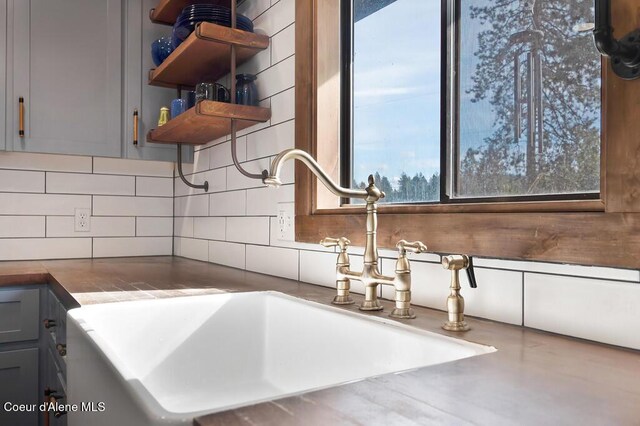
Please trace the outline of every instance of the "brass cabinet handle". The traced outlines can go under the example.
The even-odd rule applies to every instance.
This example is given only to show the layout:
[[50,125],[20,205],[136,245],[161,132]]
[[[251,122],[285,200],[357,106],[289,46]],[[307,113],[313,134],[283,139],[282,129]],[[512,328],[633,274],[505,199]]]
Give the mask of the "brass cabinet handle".
[[56,326],[56,321],[52,319],[46,319],[43,321],[45,329],[49,329]]
[[24,129],[24,99],[23,97],[19,97],[19,137],[24,137],[25,134]]
[[133,115],[133,145],[138,145],[138,136],[139,134],[138,129],[139,123],[138,110],[134,108]]

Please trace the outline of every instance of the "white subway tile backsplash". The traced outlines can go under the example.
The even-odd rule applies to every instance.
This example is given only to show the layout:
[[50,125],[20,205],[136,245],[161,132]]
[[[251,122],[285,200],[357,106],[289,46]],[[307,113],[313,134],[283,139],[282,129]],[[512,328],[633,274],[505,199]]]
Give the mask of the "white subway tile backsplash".
[[226,232],[226,221],[224,217],[196,217],[194,220],[194,238],[213,240],[224,240]]
[[89,258],[92,254],[91,248],[92,244],[91,238],[24,238],[20,239],[0,239],[0,259],[8,261],[13,260],[59,259],[76,258]]
[[238,191],[223,192],[210,195],[209,214],[211,216],[244,216],[246,213],[246,199],[247,195],[246,191],[242,190]]
[[[227,190],[232,190],[252,188],[263,187],[264,185],[260,179],[252,179],[244,176],[234,166],[230,166],[225,169],[226,171]],[[259,174],[264,170],[269,170],[270,164],[270,158],[263,158],[263,159],[247,162],[241,164],[244,169],[251,173]]]
[[172,237],[140,237],[122,238],[112,237],[110,238],[93,238],[93,257],[116,257],[139,256],[148,256],[171,255],[172,251]]
[[272,47],[271,52],[271,63],[276,64],[287,58],[295,53],[295,24],[292,24],[287,27],[272,37],[271,44]]
[[258,74],[256,84],[260,98],[263,99],[270,97],[285,90],[292,88],[295,83],[295,56],[292,56]]
[[292,249],[287,249],[263,246],[246,245],[246,270],[292,279],[298,279],[298,250]]
[[86,174],[81,175],[74,173],[47,173],[46,180],[46,185],[47,193],[88,194],[117,195],[135,195],[135,177],[131,176],[120,176],[108,175]]
[[174,235],[178,237],[194,237],[194,217],[174,217]]
[[45,173],[43,172],[12,170],[0,170],[0,192],[17,192],[40,193],[45,193]]
[[271,98],[271,124],[273,125],[293,119],[295,116],[295,87],[291,88],[275,95]]
[[135,217],[91,217],[90,231],[86,232],[75,232],[75,217],[71,216],[48,216],[46,222],[46,231],[47,237],[76,237],[81,238],[85,237],[128,236],[135,236]]
[[269,217],[228,217],[226,221],[226,241],[243,243],[269,245]]
[[43,154],[14,152],[2,152],[0,155],[0,169],[31,170],[92,173],[92,158],[80,156]]
[[0,216],[0,238],[14,238],[45,237],[45,216]]
[[295,144],[295,122],[291,120],[247,135],[246,155],[248,160],[275,155],[286,149],[294,148]]
[[337,254],[330,252],[318,252],[314,251],[300,250],[299,253],[300,281],[332,288],[335,288],[336,274],[336,268]]
[[[182,170],[185,175],[202,172],[210,169],[209,162],[209,157],[206,152],[206,150],[202,152],[199,150],[195,150],[193,157],[193,163],[183,162]],[[178,173],[177,166],[174,169],[174,176],[177,177]],[[209,144],[204,146],[196,147],[197,148],[203,148],[209,145]]]
[[640,327],[640,316],[637,312],[640,301],[640,284],[601,280],[526,273],[524,284],[525,291],[524,300],[524,325],[530,327],[625,347],[640,349],[640,333],[636,332]]
[[474,265],[492,268],[506,269],[553,274],[598,278],[636,282],[640,282],[640,273],[638,270],[622,269],[603,267],[560,264],[538,262],[514,261],[497,259],[479,258],[474,258]]
[[176,198],[174,199],[175,209],[175,216],[208,216],[209,206],[209,197],[207,194]]
[[246,1],[238,8],[238,12],[246,16],[250,19],[253,20],[260,15],[266,11],[270,6],[270,0],[253,0],[251,1]]
[[43,194],[5,193],[0,193],[0,215],[75,215],[75,208],[91,208],[91,196],[87,195],[65,195]]
[[272,230],[270,233],[270,246],[288,248],[293,248],[301,250],[321,251],[334,253],[334,248],[326,248],[322,246],[318,243],[304,243],[292,241],[284,241],[278,240],[278,232],[276,231],[278,228],[277,217],[270,217],[270,229]]
[[[210,166],[212,169],[224,167],[228,166],[232,164],[232,160],[230,142],[224,142],[213,146],[205,151],[203,152],[208,153]],[[240,144],[240,140],[237,140],[237,150],[239,161],[244,161],[240,158],[239,153],[240,149],[238,149]],[[244,148],[246,141],[246,137],[238,138],[244,141],[242,144]]]
[[481,268],[474,268],[478,287],[474,289],[470,288],[465,270],[460,272],[461,286],[461,293],[465,300],[465,314],[473,316],[477,316],[511,324],[522,325],[523,310],[522,306],[523,288],[523,280],[522,273]]
[[209,262],[210,262],[236,268],[245,269],[245,245],[241,244],[217,241],[209,241]]
[[169,197],[173,197],[173,178],[167,178],[141,177],[136,177],[136,196],[146,196]]
[[256,55],[249,61],[237,67],[237,74],[256,74],[271,66],[271,43],[267,48],[261,51]]
[[204,261],[208,261],[208,241],[199,239],[185,238],[175,238],[175,248],[177,255],[196,260]]
[[[226,190],[226,173],[224,169],[215,169],[208,171],[186,176],[187,181],[191,183],[200,185],[207,181],[209,184],[209,192],[218,192]],[[204,193],[203,189],[192,188],[183,183],[181,179],[179,178],[174,179],[175,185],[175,196],[180,197],[188,195],[200,195]]]
[[111,174],[137,176],[173,177],[174,164],[170,162],[135,160],[100,157],[94,157],[93,162],[93,173],[104,174]]
[[136,236],[164,236],[173,237],[173,217],[136,217]]
[[275,188],[267,187],[251,189],[247,190],[247,205],[246,214],[249,216],[278,216],[278,203],[285,203],[294,202],[294,184],[290,184]]
[[173,215],[173,200],[170,198],[144,197],[108,196],[93,196],[93,216],[167,216],[169,217]]
[[267,12],[256,17],[254,21],[254,25],[256,32],[262,33],[267,35],[272,36],[291,24],[295,21],[295,0],[281,0],[270,8]]

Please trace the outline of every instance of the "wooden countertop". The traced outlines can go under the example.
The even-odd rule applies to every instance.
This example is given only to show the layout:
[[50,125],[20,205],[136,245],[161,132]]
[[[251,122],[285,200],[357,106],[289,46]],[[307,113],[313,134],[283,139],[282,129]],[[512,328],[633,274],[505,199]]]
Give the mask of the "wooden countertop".
[[[523,425],[557,424],[640,425],[640,351],[628,350],[480,319],[466,318],[473,329],[464,333],[450,333],[439,328],[445,317],[444,312],[416,307],[417,319],[401,321],[419,328],[497,347],[497,352],[398,374],[387,375],[341,386],[202,417],[194,421],[199,426],[224,425],[391,425],[458,424]],[[229,291],[275,290],[310,300],[328,304],[335,292],[331,289],[176,257],[144,257],[134,258],[29,262],[0,262],[0,286],[44,283],[48,282],[69,307],[86,304]],[[392,304],[384,302],[386,312],[366,315],[387,315]],[[344,308],[357,312],[357,305]]]

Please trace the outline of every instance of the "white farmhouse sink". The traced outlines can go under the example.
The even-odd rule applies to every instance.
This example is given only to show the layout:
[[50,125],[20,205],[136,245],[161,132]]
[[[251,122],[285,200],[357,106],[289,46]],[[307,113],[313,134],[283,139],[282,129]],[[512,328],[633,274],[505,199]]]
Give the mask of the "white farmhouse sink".
[[69,425],[144,425],[189,424],[196,416],[336,385],[369,377],[447,362],[495,351],[492,347],[475,344],[420,330],[389,320],[353,313],[273,292],[221,294],[93,305],[69,310],[68,333],[68,403],[106,402],[106,409],[103,413],[69,412]]

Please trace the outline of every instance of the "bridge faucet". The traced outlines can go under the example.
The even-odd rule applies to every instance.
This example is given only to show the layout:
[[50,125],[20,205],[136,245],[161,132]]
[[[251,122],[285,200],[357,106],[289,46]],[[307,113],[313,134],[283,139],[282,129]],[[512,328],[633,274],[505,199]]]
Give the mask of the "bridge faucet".
[[281,185],[280,175],[283,163],[291,159],[302,161],[329,190],[338,197],[363,199],[366,203],[366,236],[363,271],[351,271],[347,248],[350,243],[345,237],[339,238],[325,238],[319,243],[326,247],[340,247],[336,268],[336,279],[337,295],[334,299],[333,304],[350,304],[354,303],[350,296],[350,281],[355,280],[363,283],[365,287],[365,298],[359,309],[366,311],[378,311],[383,309],[378,297],[378,285],[392,285],[395,289],[395,307],[389,316],[396,318],[416,318],[410,306],[411,298],[411,273],[409,260],[406,255],[407,251],[418,253],[426,252],[427,248],[423,243],[418,241],[412,242],[401,240],[397,243],[398,255],[394,277],[380,274],[376,235],[377,229],[377,201],[385,196],[384,192],[377,188],[372,174],[368,179],[368,186],[363,189],[350,189],[339,186],[330,178],[310,154],[302,150],[296,149],[290,149],[282,152],[273,160],[270,170],[262,181],[269,186],[277,186]]

